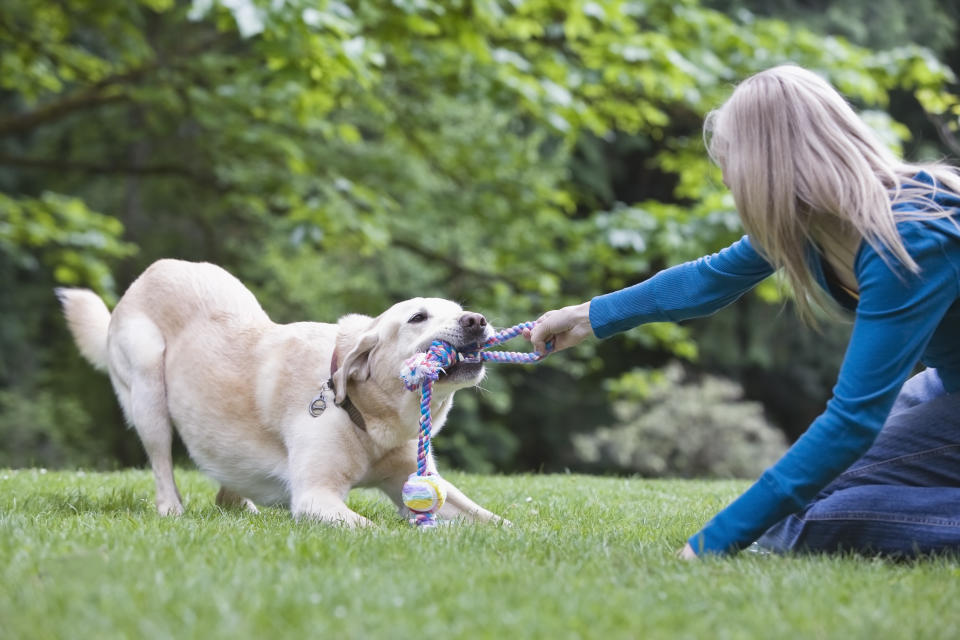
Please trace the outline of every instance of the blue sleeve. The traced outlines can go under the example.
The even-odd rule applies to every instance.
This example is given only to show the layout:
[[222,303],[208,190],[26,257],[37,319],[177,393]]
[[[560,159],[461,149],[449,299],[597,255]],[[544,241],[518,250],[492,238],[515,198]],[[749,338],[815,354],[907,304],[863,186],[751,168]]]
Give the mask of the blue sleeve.
[[772,266],[751,246],[748,236],[744,236],[737,242],[715,254],[663,270],[647,280],[627,288],[593,298],[589,307],[590,322],[596,337],[603,338],[648,322],[675,321],[709,315],[730,304],[773,272]]
[[765,471],[755,484],[688,541],[696,554],[733,552],[748,545],[776,522],[803,507],[816,494],[866,452],[883,426],[899,390],[915,366],[944,315],[960,294],[957,271],[947,256],[945,235],[926,229],[920,221],[898,224],[905,245],[922,270],[915,276],[898,267],[896,274],[877,252],[865,244],[855,264],[860,294],[853,331],[834,391],[825,411],[775,465]]

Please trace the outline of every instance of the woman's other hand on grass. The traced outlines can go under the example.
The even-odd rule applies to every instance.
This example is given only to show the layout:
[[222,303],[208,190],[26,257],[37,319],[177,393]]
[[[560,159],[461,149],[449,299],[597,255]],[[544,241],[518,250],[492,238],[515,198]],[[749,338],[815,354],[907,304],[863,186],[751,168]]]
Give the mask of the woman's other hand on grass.
[[696,560],[697,556],[688,542],[684,547],[677,552],[677,557],[683,560]]

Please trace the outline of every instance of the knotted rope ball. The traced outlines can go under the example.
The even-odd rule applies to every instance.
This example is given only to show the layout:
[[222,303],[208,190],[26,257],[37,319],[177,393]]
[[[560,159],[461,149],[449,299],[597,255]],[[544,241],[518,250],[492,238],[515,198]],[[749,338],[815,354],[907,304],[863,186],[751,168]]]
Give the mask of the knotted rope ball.
[[446,491],[439,476],[434,474],[420,475],[414,473],[409,476],[402,489],[402,501],[413,513],[433,514],[441,508],[446,498]]

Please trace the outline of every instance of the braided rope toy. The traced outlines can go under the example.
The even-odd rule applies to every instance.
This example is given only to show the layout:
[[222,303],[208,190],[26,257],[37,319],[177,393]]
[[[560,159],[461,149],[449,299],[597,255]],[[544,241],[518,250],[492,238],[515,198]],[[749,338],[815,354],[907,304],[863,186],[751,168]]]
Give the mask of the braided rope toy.
[[[535,322],[525,322],[500,331],[473,350],[461,352],[446,341],[434,340],[427,351],[418,353],[405,361],[401,369],[400,376],[407,390],[413,391],[420,387],[421,394],[417,462],[417,471],[409,476],[402,489],[402,501],[414,515],[410,522],[421,527],[434,527],[437,523],[435,515],[445,501],[446,493],[440,476],[427,469],[427,458],[429,453],[432,426],[431,411],[432,387],[446,367],[458,362],[479,363],[485,361],[522,364],[539,362],[546,355],[538,352],[486,351],[489,347],[505,342],[520,335],[524,329],[533,329]],[[547,352],[551,351],[551,344],[547,343]]]

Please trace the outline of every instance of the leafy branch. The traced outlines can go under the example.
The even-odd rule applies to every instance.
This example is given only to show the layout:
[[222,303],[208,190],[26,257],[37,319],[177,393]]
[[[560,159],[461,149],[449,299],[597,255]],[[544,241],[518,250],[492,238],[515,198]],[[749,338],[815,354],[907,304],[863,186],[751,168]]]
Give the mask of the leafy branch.
[[0,119],[0,137],[22,134],[77,112],[114,103],[133,100],[123,88],[138,82],[146,76],[162,68],[172,67],[181,60],[189,60],[196,55],[207,51],[225,38],[222,34],[215,34],[180,50],[172,55],[164,55],[160,54],[138,66],[106,77],[87,87],[61,96],[57,99],[39,106],[31,110],[19,113]]
[[215,176],[205,173],[198,172],[187,167],[172,164],[140,165],[125,163],[115,163],[107,164],[44,158],[29,157],[0,154],[0,166],[8,166],[41,170],[52,170],[60,172],[76,172],[89,174],[110,175],[164,176],[188,179],[202,185],[214,188],[219,191],[223,191],[227,189],[226,185],[219,184]]

